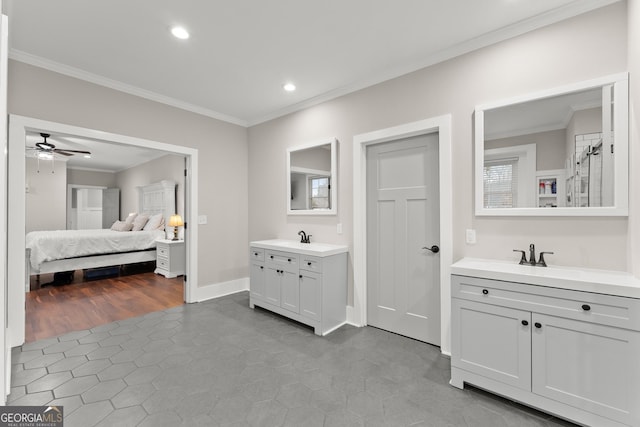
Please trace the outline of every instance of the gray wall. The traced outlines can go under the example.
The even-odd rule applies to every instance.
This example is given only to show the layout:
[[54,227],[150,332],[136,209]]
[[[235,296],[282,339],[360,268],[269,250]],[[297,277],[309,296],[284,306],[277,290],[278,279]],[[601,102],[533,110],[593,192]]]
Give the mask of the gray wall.
[[72,169],[67,169],[67,184],[71,184],[91,186],[104,186],[110,188],[116,187],[116,174],[111,172],[92,171]]
[[[540,250],[556,252],[548,259],[552,264],[621,270],[631,269],[627,261],[628,218],[496,218],[475,216],[473,202],[473,112],[476,105],[627,70],[627,26],[626,3],[621,2],[459,57],[251,128],[249,132],[249,239],[294,238],[300,228],[314,235],[314,240],[352,245],[353,222],[352,157],[354,135],[441,115],[452,113],[453,201],[453,260],[467,256],[514,260],[513,248],[526,248],[533,241]],[[338,215],[329,217],[305,217],[287,216],[285,210],[284,153],[287,147],[318,139],[325,136],[335,136],[339,139]],[[465,244],[466,228],[477,229],[477,245]],[[343,223],[344,234],[336,234],[336,223]],[[637,190],[637,180],[631,184],[632,193]]]
[[489,149],[509,147],[528,144],[536,144],[536,171],[555,169],[564,169],[567,156],[567,152],[565,130],[558,130],[543,132],[485,141],[485,149]]
[[67,186],[66,163],[62,161],[47,161],[41,160],[39,166],[36,158],[26,157],[26,183],[27,191],[25,200],[26,206],[25,220],[26,232],[46,230],[66,230],[66,190]]
[[245,128],[120,92],[22,63],[9,60],[9,80],[8,109],[9,113],[110,132],[199,149],[199,213],[208,215],[208,224],[199,226],[199,286],[223,282],[248,276],[247,245],[248,241],[247,226],[248,201],[247,196],[247,132]]

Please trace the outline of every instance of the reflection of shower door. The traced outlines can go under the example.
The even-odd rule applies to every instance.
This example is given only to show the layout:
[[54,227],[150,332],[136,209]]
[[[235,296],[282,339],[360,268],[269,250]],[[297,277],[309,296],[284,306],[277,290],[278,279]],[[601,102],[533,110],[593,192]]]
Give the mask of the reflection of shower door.
[[589,207],[589,167],[590,157],[587,149],[580,155],[579,164],[578,174],[576,182],[576,206],[581,207]]

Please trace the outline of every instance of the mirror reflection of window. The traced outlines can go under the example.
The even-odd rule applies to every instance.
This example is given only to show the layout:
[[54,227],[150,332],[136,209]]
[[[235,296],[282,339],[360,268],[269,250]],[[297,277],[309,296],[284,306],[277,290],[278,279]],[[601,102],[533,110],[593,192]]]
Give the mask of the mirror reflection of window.
[[310,205],[311,209],[330,209],[330,181],[329,177],[314,177],[309,179],[311,197],[310,201]]
[[517,167],[518,163],[517,159],[504,159],[506,160],[486,161],[484,167],[484,207],[489,208],[509,208],[517,206],[517,197],[518,189],[517,180],[518,176]]

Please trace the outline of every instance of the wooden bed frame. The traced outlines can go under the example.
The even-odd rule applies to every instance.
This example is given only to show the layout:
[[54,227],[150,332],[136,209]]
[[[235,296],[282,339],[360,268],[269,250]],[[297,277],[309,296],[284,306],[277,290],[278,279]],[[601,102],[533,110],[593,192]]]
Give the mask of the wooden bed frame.
[[[30,249],[26,248],[27,266],[30,271],[30,275],[36,275],[66,271],[121,265],[152,261],[156,261],[156,249],[131,252],[106,254],[48,261],[41,264],[39,272],[31,272],[30,261]],[[176,182],[168,180],[164,180],[153,184],[137,187],[139,195],[139,211],[151,214],[163,213],[167,225],[170,217],[176,213]]]

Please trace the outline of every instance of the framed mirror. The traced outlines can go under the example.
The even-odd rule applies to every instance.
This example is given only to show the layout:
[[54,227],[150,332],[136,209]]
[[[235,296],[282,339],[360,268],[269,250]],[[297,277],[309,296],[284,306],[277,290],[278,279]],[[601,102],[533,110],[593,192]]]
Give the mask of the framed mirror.
[[623,73],[478,106],[475,111],[475,213],[481,216],[628,216],[628,75]]
[[335,215],[337,211],[337,138],[328,138],[287,149],[287,214],[292,215]]

